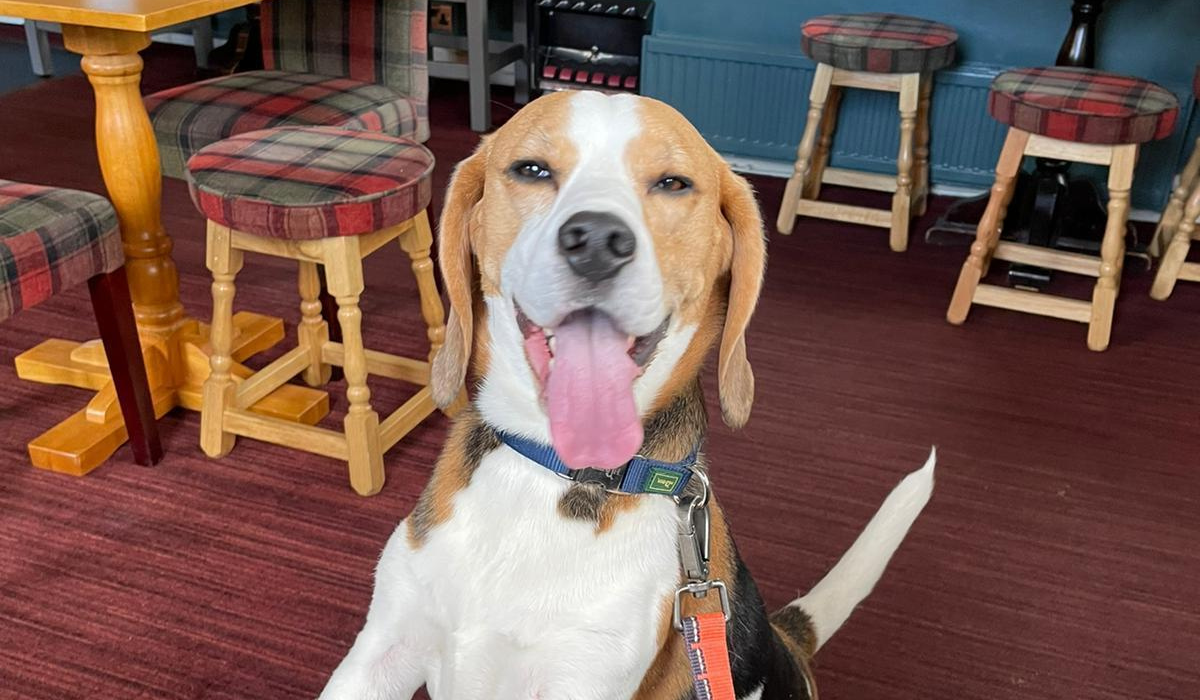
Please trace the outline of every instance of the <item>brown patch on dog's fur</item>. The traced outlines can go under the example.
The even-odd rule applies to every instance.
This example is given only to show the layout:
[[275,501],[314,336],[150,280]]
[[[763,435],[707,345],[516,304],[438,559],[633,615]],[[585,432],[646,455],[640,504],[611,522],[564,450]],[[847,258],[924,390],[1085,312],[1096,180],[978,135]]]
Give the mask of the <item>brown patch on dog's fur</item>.
[[816,650],[816,638],[810,617],[801,609],[795,606],[787,606],[770,615],[770,621],[772,625],[785,641],[790,643],[803,658],[812,658]]
[[812,664],[816,649],[816,638],[810,617],[800,608],[788,605],[770,616],[771,627],[792,656],[805,680],[810,700],[818,700],[818,691]]
[[[699,383],[693,380],[692,388],[673,396],[672,402],[665,408],[654,413],[644,426],[644,442],[638,454],[662,461],[674,462],[684,459],[699,444],[706,432],[707,416]],[[597,534],[607,531],[613,524],[619,514],[637,506],[639,497],[609,493],[596,484],[577,484],[571,486],[558,503],[558,512],[565,518],[595,522]]]
[[451,501],[455,494],[469,485],[472,476],[484,457],[499,446],[500,442],[493,429],[484,423],[473,407],[464,410],[454,422],[444,448],[438,459],[432,476],[407,520],[407,534],[410,548],[415,549],[421,547],[431,529],[451,518],[453,509]]

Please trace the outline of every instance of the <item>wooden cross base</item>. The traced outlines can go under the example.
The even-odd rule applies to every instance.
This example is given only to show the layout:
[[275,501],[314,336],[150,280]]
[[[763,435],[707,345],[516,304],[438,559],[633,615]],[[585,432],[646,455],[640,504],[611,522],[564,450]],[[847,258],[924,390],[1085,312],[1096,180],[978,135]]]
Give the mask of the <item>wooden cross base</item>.
[[[83,343],[51,338],[16,357],[15,366],[19,378],[42,383],[68,385],[97,391],[88,405],[30,442],[28,447],[33,466],[80,477],[99,466],[126,441],[127,435],[102,346],[97,339]],[[201,409],[203,384],[210,372],[208,326],[187,318],[173,332],[164,336],[146,332],[141,333],[141,342],[156,419],[177,406],[196,411]],[[282,319],[241,311],[233,317],[234,335],[231,355],[235,361],[231,373],[237,383],[254,372],[240,362],[279,343],[285,336]],[[295,385],[284,385],[249,407],[255,413],[309,425],[318,423],[330,411],[327,392]]]

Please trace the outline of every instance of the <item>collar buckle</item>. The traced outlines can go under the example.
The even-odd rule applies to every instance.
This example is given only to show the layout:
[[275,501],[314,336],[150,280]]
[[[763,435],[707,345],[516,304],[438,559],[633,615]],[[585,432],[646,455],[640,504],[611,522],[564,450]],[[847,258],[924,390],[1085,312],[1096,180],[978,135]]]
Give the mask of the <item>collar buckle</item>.
[[589,467],[568,472],[562,475],[578,484],[598,484],[606,491],[614,493],[622,493],[621,487],[629,467],[629,462],[617,468],[609,470]]

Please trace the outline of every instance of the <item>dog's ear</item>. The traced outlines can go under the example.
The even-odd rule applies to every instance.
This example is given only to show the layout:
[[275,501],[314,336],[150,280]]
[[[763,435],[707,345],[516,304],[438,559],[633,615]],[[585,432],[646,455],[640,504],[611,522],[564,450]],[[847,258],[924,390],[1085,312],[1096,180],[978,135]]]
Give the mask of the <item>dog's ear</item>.
[[724,165],[721,177],[720,210],[732,233],[732,254],[728,300],[725,322],[720,345],[718,370],[720,402],[724,421],[731,427],[740,429],[748,420],[754,396],[754,377],[747,357],[745,331],[756,306],[762,283],[765,261],[765,245],[761,215],[751,185]]
[[438,244],[439,263],[450,304],[450,310],[446,327],[444,343],[433,359],[430,380],[432,398],[439,407],[447,408],[456,400],[463,388],[472,350],[474,266],[470,230],[474,209],[483,197],[487,160],[487,143],[485,139],[471,157],[460,163],[452,174],[440,220]]

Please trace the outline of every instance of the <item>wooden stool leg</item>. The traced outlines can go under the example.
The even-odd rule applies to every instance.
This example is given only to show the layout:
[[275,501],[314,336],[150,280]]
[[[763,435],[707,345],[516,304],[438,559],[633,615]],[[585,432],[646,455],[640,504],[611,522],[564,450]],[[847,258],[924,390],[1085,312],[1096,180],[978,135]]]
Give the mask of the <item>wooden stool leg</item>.
[[1200,179],[1194,183],[1191,193],[1175,227],[1173,236],[1160,263],[1151,291],[1151,296],[1158,300],[1165,300],[1171,295],[1189,251],[1192,240],[1196,233],[1196,220],[1200,215]]
[[158,433],[152,397],[149,387],[125,271],[122,267],[110,273],[98,275],[89,279],[89,290],[111,376],[136,464],[153,465],[162,458],[163,452]]
[[961,270],[947,314],[947,321],[958,326],[965,321],[985,267],[998,241],[1000,231],[999,225],[1011,196],[1011,192],[1029,137],[1029,133],[1016,129],[1009,129],[996,169],[996,177],[985,212],[977,228],[976,238],[970,249],[970,253]]
[[322,386],[331,379],[331,365],[322,362],[322,349],[329,340],[329,328],[322,315],[323,308],[320,298],[321,287],[317,263],[302,261],[299,263],[298,280],[298,287],[301,300],[300,308],[301,320],[297,330],[299,345],[308,349],[309,365],[303,372],[304,381],[311,386]]
[[1195,147],[1180,176],[1179,184],[1173,191],[1150,243],[1148,251],[1152,256],[1157,257],[1163,252],[1163,247],[1173,241],[1173,234],[1183,215],[1185,204],[1190,192],[1200,184],[1200,138],[1198,138]]
[[1114,147],[1108,180],[1109,197],[1106,226],[1102,244],[1100,272],[1094,290],[1088,334],[1088,347],[1094,351],[1103,351],[1108,347],[1125,248],[1125,238],[1131,185],[1138,152],[1136,144]]
[[822,116],[818,141],[809,174],[805,179],[802,198],[815,200],[819,198],[824,172],[830,157],[831,147],[836,127],[842,92],[842,88],[831,86]]
[[211,372],[203,387],[200,446],[208,457],[223,457],[233,448],[235,436],[223,429],[225,411],[234,405],[236,386],[231,375],[233,327],[232,308],[235,291],[234,280],[243,263],[243,251],[233,248],[230,229],[210,221],[207,236],[207,263],[212,275],[213,314],[210,332],[210,343],[212,350],[210,361]]
[[798,202],[802,195],[814,148],[818,129],[822,120],[824,106],[829,94],[833,72],[832,66],[825,64],[818,64],[810,93],[810,105],[804,132],[798,148],[797,157],[792,177],[788,181],[783,198],[777,223],[778,230],[784,234],[790,234],[794,225]]
[[326,272],[329,289],[338,303],[338,319],[342,330],[344,354],[343,369],[347,384],[346,395],[350,406],[343,422],[348,451],[348,466],[351,485],[358,494],[365,496],[378,493],[384,482],[383,454],[379,433],[379,417],[370,404],[370,391],[367,385],[366,359],[361,327],[361,314],[359,299],[364,287],[362,272],[362,262],[358,238],[343,237],[324,240]]
[[441,299],[436,286],[430,252],[432,245],[432,235],[427,213],[423,211],[413,219],[414,226],[399,237],[400,246],[410,258],[412,270],[417,282],[422,316],[427,326],[427,334],[430,344],[429,356],[430,362],[444,342],[445,330],[445,315]]
[[918,108],[914,154],[915,158],[915,172],[914,215],[918,217],[922,216],[926,213],[930,187],[929,183],[930,169],[929,161],[930,151],[929,147],[930,137],[930,109],[933,80],[933,75],[922,75],[920,85],[920,96]]
[[900,142],[897,161],[897,189],[893,196],[890,247],[895,252],[903,252],[907,249],[910,218],[913,196],[913,179],[912,175],[914,152],[914,136],[916,126],[921,74],[904,74],[901,80],[901,89],[899,95],[900,129]]

